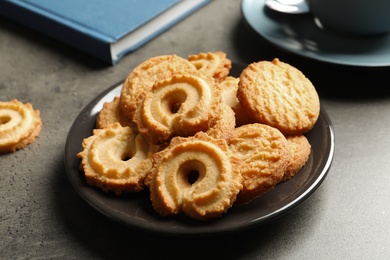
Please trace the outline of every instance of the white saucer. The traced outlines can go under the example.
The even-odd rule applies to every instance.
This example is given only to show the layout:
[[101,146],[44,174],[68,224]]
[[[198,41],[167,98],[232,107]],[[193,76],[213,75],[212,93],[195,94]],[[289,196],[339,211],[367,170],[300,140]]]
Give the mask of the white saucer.
[[242,0],[241,5],[241,9],[244,19],[254,31],[271,43],[280,48],[302,56],[325,62],[344,65],[368,67],[379,67],[390,66],[390,34],[381,35],[370,37],[350,37],[325,30],[318,27],[310,14],[304,14],[300,15],[294,14],[284,14],[278,13],[267,8],[264,4],[265,0]]

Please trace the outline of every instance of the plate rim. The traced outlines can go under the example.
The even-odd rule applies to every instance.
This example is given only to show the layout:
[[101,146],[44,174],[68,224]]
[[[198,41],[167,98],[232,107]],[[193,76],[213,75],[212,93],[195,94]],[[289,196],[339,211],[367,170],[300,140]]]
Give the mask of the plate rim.
[[[96,210],[113,221],[120,223],[131,228],[150,233],[171,236],[191,237],[221,235],[246,230],[253,227],[263,225],[282,216],[298,206],[311,196],[318,188],[322,183],[326,177],[333,161],[335,144],[335,138],[333,126],[327,113],[321,105],[319,120],[324,120],[326,134],[329,143],[327,147],[327,158],[323,157],[321,163],[322,167],[318,176],[310,186],[308,187],[296,198],[277,210],[272,212],[267,215],[248,221],[239,226],[227,227],[216,230],[216,229],[205,230],[201,229],[193,229],[179,228],[172,230],[167,230],[170,228],[158,228],[155,226],[150,226],[148,222],[143,222],[129,221],[110,212],[107,212],[107,206],[100,200],[101,205],[97,205],[97,201],[91,201],[89,196],[92,194],[87,194],[79,187],[74,178],[80,178],[80,176],[76,177],[74,171],[73,164],[67,162],[71,162],[72,158],[79,161],[74,155],[72,146],[76,145],[81,148],[81,144],[74,144],[70,142],[73,131],[75,131],[77,123],[83,120],[87,112],[91,118],[90,112],[108,95],[117,89],[118,91],[122,86],[122,80],[103,91],[90,101],[81,111],[72,123],[67,136],[65,145],[64,160],[66,172],[69,180],[75,190],[81,197],[85,201]],[[87,190],[95,188],[93,187],[88,187]]]
[[[255,23],[253,18],[251,18],[254,12],[261,15],[262,19],[271,20],[261,12],[256,12],[261,9],[265,7],[265,0],[241,0],[241,13],[245,22],[254,32],[273,45],[290,53],[296,54],[296,55],[314,60],[331,64],[356,67],[377,68],[386,68],[390,66],[390,47],[386,48],[389,58],[389,62],[367,62],[367,57],[374,57],[371,55],[365,55],[358,61],[347,60],[342,58],[328,57],[320,52],[314,54],[300,51],[289,47],[285,44],[281,43],[274,38],[267,35],[261,28],[261,26]],[[309,19],[310,14],[278,14],[280,15],[284,15],[284,19],[289,16],[296,18],[301,15],[302,19],[307,19],[308,26],[315,24],[314,19]],[[320,34],[326,34],[331,37],[333,36],[337,39],[346,39],[348,40],[353,39],[344,36],[333,34],[328,31],[322,30],[317,27],[316,32]],[[390,33],[383,36],[387,39],[388,46],[390,46]],[[377,37],[372,37],[372,42],[382,36]],[[295,21],[292,18],[290,22]],[[257,6],[253,6],[254,2]],[[284,39],[288,39],[287,35]],[[367,36],[365,40],[369,39]],[[334,51],[333,54],[337,54]],[[382,57],[383,53],[380,54]]]

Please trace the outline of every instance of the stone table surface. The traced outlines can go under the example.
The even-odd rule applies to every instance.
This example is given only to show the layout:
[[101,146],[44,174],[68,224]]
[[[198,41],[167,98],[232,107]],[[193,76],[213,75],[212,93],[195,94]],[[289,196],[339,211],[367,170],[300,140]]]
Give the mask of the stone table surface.
[[[23,150],[0,156],[0,259],[7,259],[196,259],[390,259],[390,136],[390,95],[389,82],[390,68],[358,68],[324,63],[289,53],[272,45],[251,30],[245,23],[240,8],[241,2],[236,0],[215,0],[203,8],[127,56],[116,65],[111,66],[50,38],[4,18],[0,18],[0,101],[6,101],[15,98],[24,102],[31,102],[35,108],[40,110],[43,123],[42,131],[36,141]],[[68,132],[74,120],[84,107],[101,92],[126,77],[137,64],[151,57],[164,54],[176,54],[183,57],[196,53],[223,50],[233,62],[246,64],[261,60],[271,60],[276,57],[300,69],[313,83],[318,91],[323,109],[327,112],[333,124],[335,135],[335,152],[333,162],[326,178],[318,189],[302,204],[281,217],[263,225],[225,235],[206,237],[181,237],[158,235],[122,225],[102,215],[81,198],[68,180],[64,162],[64,149]]]

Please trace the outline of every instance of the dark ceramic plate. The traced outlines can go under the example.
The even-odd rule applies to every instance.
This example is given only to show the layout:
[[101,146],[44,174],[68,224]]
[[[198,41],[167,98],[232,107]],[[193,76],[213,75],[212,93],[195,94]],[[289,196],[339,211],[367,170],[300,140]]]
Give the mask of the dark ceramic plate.
[[[199,236],[223,234],[240,231],[264,224],[277,218],[299,205],[308,198],[320,185],[325,178],[332,162],[334,151],[334,132],[329,118],[323,107],[316,125],[307,135],[307,137],[312,146],[312,153],[307,163],[297,175],[289,181],[279,184],[270,192],[246,205],[232,208],[221,218],[204,223],[195,221],[183,216],[178,216],[165,218],[158,215],[153,209],[149,197],[148,190],[138,194],[129,194],[118,196],[104,192],[94,187],[87,185],[84,179],[83,172],[79,170],[80,160],[76,156],[82,149],[81,143],[83,139],[91,135],[95,124],[96,117],[104,102],[112,100],[115,96],[119,96],[122,84],[120,83],[109,88],[91,101],[81,112],[74,122],[67,137],[65,151],[65,165],[69,179],[75,189],[84,200],[101,213],[113,220],[128,226],[146,231],[168,235],[187,236]],[[243,67],[234,63],[231,75],[238,76]]]

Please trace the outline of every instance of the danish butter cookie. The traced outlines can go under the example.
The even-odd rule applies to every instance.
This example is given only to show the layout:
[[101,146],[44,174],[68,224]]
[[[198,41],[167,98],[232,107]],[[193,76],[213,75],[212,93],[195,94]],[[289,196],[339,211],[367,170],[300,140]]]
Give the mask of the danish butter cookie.
[[0,102],[0,154],[14,152],[19,149],[23,148],[34,141],[41,131],[42,123],[39,110],[34,110],[30,103],[23,103],[15,99],[8,102]]
[[157,80],[172,76],[174,74],[179,72],[183,73],[190,72],[196,72],[197,70],[193,64],[187,60],[176,55],[163,55],[159,56],[153,57],[141,63],[133,69],[124,81],[120,97],[120,105],[126,117],[132,119],[134,112],[139,105],[145,94],[151,90],[153,85]]
[[227,76],[226,79],[219,83],[219,86],[221,90],[222,96],[222,102],[230,106],[233,110],[235,114],[236,122],[236,126],[239,126],[247,124],[254,123],[255,121],[241,106],[241,105],[237,97],[237,92],[239,80],[240,79],[232,76]]
[[234,134],[230,140],[229,147],[232,152],[243,162],[240,168],[240,172],[243,178],[243,188],[238,195],[236,203],[238,205],[246,204],[254,199],[259,197],[274,188],[276,184],[280,182],[284,175],[291,157],[287,141],[284,135],[277,129],[263,124],[256,123],[249,124],[236,128]]
[[81,159],[81,168],[83,169],[87,183],[98,187],[107,192],[112,191],[118,195],[124,192],[137,192],[144,189],[144,181],[152,166],[150,158],[151,154],[157,151],[157,148],[146,141],[141,135],[137,134],[128,126],[123,127],[117,122],[102,129],[94,129],[92,136],[84,139],[82,143],[83,150],[76,155]]
[[106,102],[103,104],[103,108],[102,109],[99,113],[97,117],[96,124],[96,128],[100,129],[112,124],[116,122],[120,123],[123,126],[130,126],[134,129],[134,125],[131,120],[130,120],[124,115],[120,106],[120,99],[119,97],[115,97],[112,101]]
[[182,212],[192,218],[199,220],[206,220],[223,215],[233,204],[237,195],[242,187],[241,180],[241,176],[238,171],[240,162],[235,157],[229,149],[226,142],[222,140],[212,138],[202,132],[198,132],[195,136],[187,137],[177,137],[173,138],[168,147],[160,152],[152,155],[153,165],[153,169],[145,181],[150,190],[150,196],[154,209],[162,216],[176,215]]
[[307,136],[301,135],[287,135],[286,138],[289,145],[290,150],[291,154],[291,158],[287,168],[281,181],[286,181],[292,178],[297,173],[301,170],[301,169],[306,163],[311,153],[311,146],[309,142],[306,137]]
[[240,76],[239,86],[237,92],[237,96],[243,108],[260,123],[266,124],[277,128],[284,134],[300,134],[305,133],[311,130],[318,118],[320,109],[319,97],[313,85],[309,79],[305,77],[303,73],[294,67],[275,58],[272,62],[264,61],[253,63],[243,70]]
[[198,73],[191,74],[176,74],[170,77],[157,81],[153,86],[151,91],[146,94],[144,99],[136,110],[133,120],[137,126],[141,134],[153,143],[158,144],[168,141],[174,136],[190,136],[200,131],[206,131],[209,127],[209,123],[210,119],[216,116],[218,105],[220,102],[220,92],[214,81],[211,77],[206,77]]
[[217,112],[216,116],[210,120],[209,124],[210,126],[206,133],[210,136],[217,139],[223,139],[227,141],[229,141],[235,129],[235,116],[234,112],[231,107],[224,103],[221,103]]
[[223,81],[228,75],[232,66],[231,60],[227,58],[225,53],[221,51],[215,52],[209,52],[205,53],[193,54],[188,56],[188,60],[203,74],[208,76],[212,76],[215,80],[217,82]]

